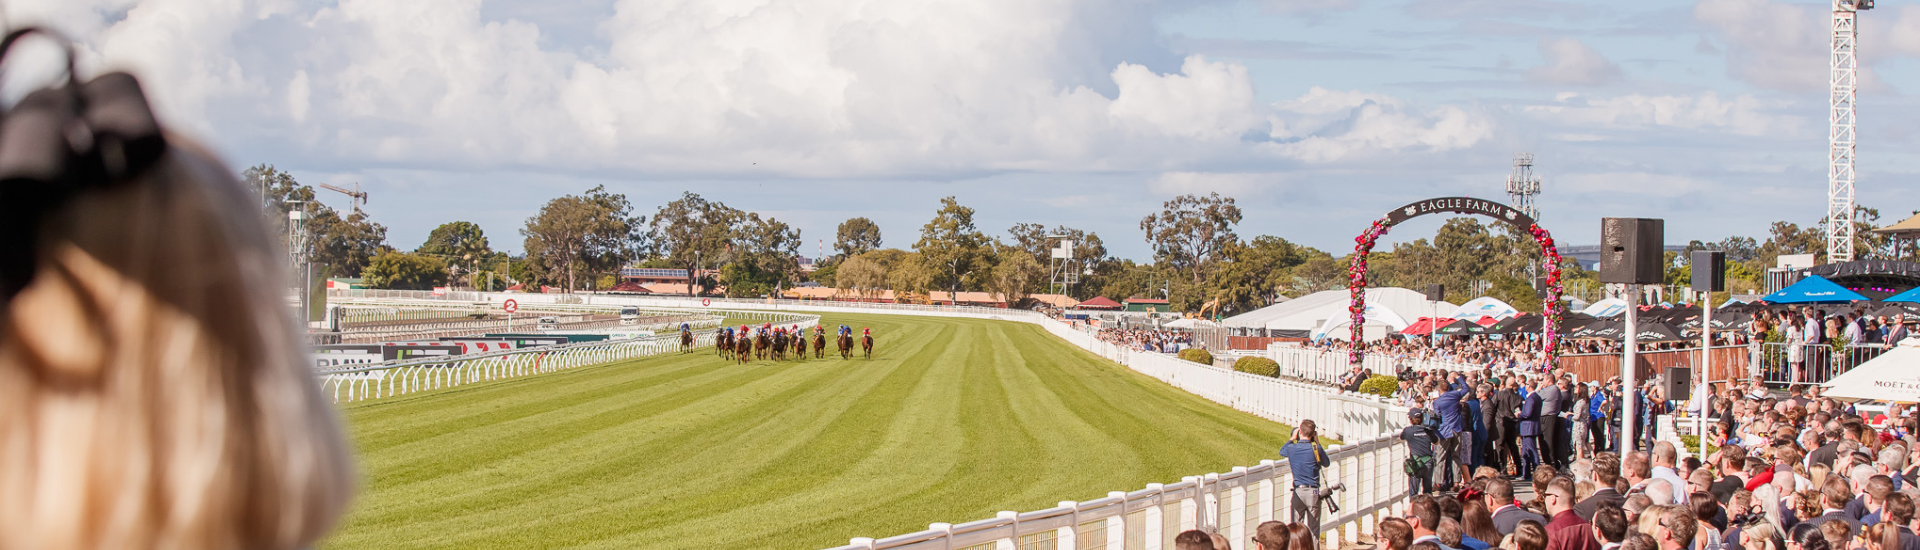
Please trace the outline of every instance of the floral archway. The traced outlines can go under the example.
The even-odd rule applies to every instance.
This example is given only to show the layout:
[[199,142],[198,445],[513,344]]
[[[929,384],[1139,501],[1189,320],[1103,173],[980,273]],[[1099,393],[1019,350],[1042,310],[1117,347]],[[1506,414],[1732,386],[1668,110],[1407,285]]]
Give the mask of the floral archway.
[[1562,259],[1549,232],[1541,227],[1528,215],[1507,205],[1492,201],[1463,197],[1445,197],[1419,201],[1389,212],[1373,222],[1369,228],[1354,240],[1357,244],[1349,266],[1349,282],[1352,341],[1355,345],[1350,354],[1350,362],[1359,365],[1365,354],[1362,344],[1365,319],[1365,291],[1367,284],[1367,257],[1379,238],[1387,234],[1391,227],[1412,218],[1430,214],[1457,213],[1480,215],[1524,229],[1535,238],[1541,249],[1547,294],[1543,300],[1542,313],[1545,317],[1543,345],[1545,365],[1556,365],[1558,339],[1557,330],[1562,314],[1560,303],[1562,293],[1560,264]]

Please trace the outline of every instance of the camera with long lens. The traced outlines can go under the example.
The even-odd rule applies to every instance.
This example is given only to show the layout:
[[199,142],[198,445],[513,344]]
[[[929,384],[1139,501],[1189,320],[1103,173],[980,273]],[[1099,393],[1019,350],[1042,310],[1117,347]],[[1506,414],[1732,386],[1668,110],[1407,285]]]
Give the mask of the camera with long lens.
[[1326,507],[1329,513],[1338,513],[1340,509],[1335,498],[1333,498],[1333,494],[1346,489],[1343,482],[1336,482],[1318,490],[1318,498],[1320,503]]

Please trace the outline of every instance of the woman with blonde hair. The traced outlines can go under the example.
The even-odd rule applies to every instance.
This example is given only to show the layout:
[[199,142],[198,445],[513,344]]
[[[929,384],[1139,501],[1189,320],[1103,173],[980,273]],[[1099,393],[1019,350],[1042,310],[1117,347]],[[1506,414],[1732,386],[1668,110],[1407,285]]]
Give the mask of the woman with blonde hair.
[[309,546],[333,525],[351,497],[355,476],[335,410],[322,397],[300,354],[304,344],[284,298],[283,258],[257,204],[231,171],[182,138],[160,132],[133,77],[113,73],[94,80],[28,94],[0,122],[0,223],[8,228],[0,273],[0,440],[0,550],[188,548],[199,550],[288,550]]

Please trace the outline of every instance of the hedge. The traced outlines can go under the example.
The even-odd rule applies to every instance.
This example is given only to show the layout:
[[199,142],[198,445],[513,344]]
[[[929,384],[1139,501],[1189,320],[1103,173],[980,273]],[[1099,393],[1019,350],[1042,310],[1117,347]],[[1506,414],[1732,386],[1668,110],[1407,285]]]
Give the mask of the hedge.
[[1253,356],[1238,358],[1233,367],[1236,371],[1270,377],[1278,377],[1278,366],[1276,362],[1268,358]]
[[1214,362],[1211,353],[1204,349],[1198,348],[1189,348],[1180,351],[1177,356],[1180,359],[1211,366]]
[[1374,375],[1363,382],[1358,391],[1362,393],[1372,394],[1384,397],[1392,397],[1399,387],[1399,379],[1392,376]]

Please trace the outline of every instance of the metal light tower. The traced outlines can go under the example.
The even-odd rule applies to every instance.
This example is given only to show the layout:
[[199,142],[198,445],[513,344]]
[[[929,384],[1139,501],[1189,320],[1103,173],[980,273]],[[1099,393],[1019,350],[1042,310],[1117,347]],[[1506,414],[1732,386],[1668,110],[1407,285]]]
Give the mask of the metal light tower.
[[1830,112],[1829,183],[1827,207],[1828,262],[1844,262],[1853,260],[1855,229],[1852,222],[1855,199],[1856,94],[1857,90],[1857,11],[1873,8],[1873,0],[1833,0],[1830,69]]
[[1514,155],[1512,172],[1507,183],[1506,189],[1510,197],[1510,205],[1537,221],[1539,214],[1534,198],[1541,193],[1541,180],[1533,174],[1533,155],[1529,153],[1518,153]]
[[1074,241],[1067,238],[1069,235],[1046,235],[1049,240],[1059,239],[1058,245],[1049,249],[1049,268],[1050,276],[1049,289],[1053,290],[1057,286],[1060,293],[1065,294],[1066,287],[1079,282],[1080,272],[1075,268],[1078,264],[1073,257]]
[[292,275],[300,279],[295,295],[298,299],[300,309],[298,314],[303,326],[310,318],[311,267],[310,244],[311,237],[308,227],[305,201],[289,200],[288,222],[288,250]]

